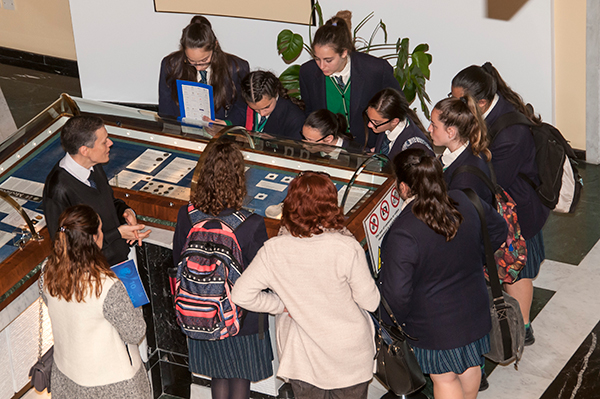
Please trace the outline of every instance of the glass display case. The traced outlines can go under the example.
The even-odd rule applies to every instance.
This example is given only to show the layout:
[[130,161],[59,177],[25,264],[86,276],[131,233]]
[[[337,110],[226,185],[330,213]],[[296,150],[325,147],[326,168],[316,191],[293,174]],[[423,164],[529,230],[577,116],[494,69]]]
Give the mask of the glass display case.
[[[344,207],[347,227],[366,248],[363,222],[393,186],[393,179],[385,158],[351,153],[343,149],[324,145],[298,142],[272,135],[248,132],[238,127],[183,125],[176,120],[161,119],[154,112],[63,96],[24,126],[0,146],[0,190],[14,198],[22,209],[16,216],[14,208],[0,202],[0,312],[38,279],[39,265],[50,251],[50,239],[44,224],[41,200],[43,185],[48,172],[64,155],[60,142],[60,130],[69,117],[80,114],[101,116],[113,143],[108,164],[103,165],[117,198],[124,199],[144,223],[168,231],[174,229],[179,208],[187,203],[200,156],[211,141],[226,139],[236,141],[241,146],[246,164],[247,196],[243,206],[265,217],[269,237],[276,235],[279,228],[280,205],[286,195],[288,183],[301,171],[309,170],[327,172],[338,189],[340,202]],[[166,270],[172,266],[169,242],[162,246],[147,243],[136,249],[142,281],[151,298],[151,304],[143,308],[148,327],[148,341],[151,371],[154,366],[157,373],[152,374],[154,388],[175,396],[185,396],[176,386],[190,377],[187,371],[187,348],[184,337],[175,323]],[[21,216],[23,212],[27,214],[43,239],[30,239],[29,229]]]

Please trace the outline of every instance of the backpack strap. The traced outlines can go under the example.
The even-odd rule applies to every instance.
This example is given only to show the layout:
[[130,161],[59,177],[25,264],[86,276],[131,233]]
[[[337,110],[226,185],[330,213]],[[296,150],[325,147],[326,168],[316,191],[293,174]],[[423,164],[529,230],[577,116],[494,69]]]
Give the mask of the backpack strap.
[[517,124],[522,124],[530,127],[535,125],[526,116],[521,113],[517,111],[513,111],[502,115],[496,120],[488,130],[488,137],[490,141],[490,145],[493,143],[499,132],[510,126]]
[[494,202],[494,206],[497,207],[496,195],[500,195],[504,201],[508,201],[508,199],[504,193],[504,190],[496,183],[495,174],[491,162],[488,162],[488,166],[490,167],[490,172],[492,175],[492,180],[480,169],[474,166],[470,165],[463,165],[459,167],[453,172],[451,180],[457,175],[463,173],[469,173],[473,174],[481,179],[491,191]]

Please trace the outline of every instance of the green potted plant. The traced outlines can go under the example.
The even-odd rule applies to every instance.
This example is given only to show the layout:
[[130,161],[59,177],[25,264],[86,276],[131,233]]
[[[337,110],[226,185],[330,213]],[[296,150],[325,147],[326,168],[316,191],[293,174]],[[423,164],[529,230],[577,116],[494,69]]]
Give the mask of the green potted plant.
[[[430,65],[433,57],[428,52],[430,47],[425,43],[419,44],[410,52],[408,38],[400,38],[394,43],[388,43],[388,37],[386,25],[381,19],[367,40],[359,35],[360,30],[375,16],[372,11],[354,28],[353,35],[356,51],[364,52],[388,60],[395,60],[394,73],[410,105],[418,97],[421,105],[421,109],[427,118],[430,119],[429,105],[431,101],[425,89],[426,81],[430,79]],[[291,64],[299,57],[304,50],[313,56],[312,47],[312,24],[309,24],[309,44],[305,43],[302,36],[287,29],[281,31],[277,38],[277,44],[278,52],[286,64]],[[282,83],[292,96],[302,98],[299,89],[299,73],[300,65],[294,64],[288,67],[279,77]],[[323,26],[323,18],[321,8],[318,1],[314,4],[312,14],[316,14],[318,27]],[[380,31],[383,35],[383,43],[373,43]]]

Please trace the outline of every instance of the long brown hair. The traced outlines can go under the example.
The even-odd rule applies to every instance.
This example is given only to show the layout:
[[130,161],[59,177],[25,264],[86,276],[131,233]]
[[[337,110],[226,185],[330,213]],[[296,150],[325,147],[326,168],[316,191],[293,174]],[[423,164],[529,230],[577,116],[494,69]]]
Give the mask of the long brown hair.
[[210,63],[211,71],[209,83],[213,86],[213,92],[215,111],[224,108],[228,109],[235,101],[238,95],[232,75],[231,65],[233,65],[234,73],[239,73],[240,67],[236,58],[227,53],[223,52],[212,29],[210,22],[204,16],[194,16],[189,24],[183,29],[180,41],[180,49],[167,56],[166,64],[167,68],[166,82],[171,89],[171,96],[174,102],[178,105],[178,97],[176,80],[197,81],[197,71],[195,67],[190,65],[185,54],[185,49],[192,48],[213,52]]
[[100,224],[100,219],[97,213],[90,207],[86,205],[76,205],[66,209],[59,218],[59,229],[56,233],[51,252],[45,268],[45,288],[51,296],[63,299],[68,302],[73,299],[77,302],[82,302],[89,293],[98,297],[102,294],[102,279],[106,276],[115,277],[95,240]]
[[206,153],[204,158],[199,177],[196,191],[191,193],[190,200],[195,208],[207,214],[217,216],[223,209],[230,208],[238,210],[242,207],[247,190],[246,189],[244,162],[243,156],[239,148],[235,143],[222,139],[210,145],[205,149]]
[[526,106],[521,96],[510,88],[502,78],[497,70],[489,61],[481,66],[473,65],[460,71],[452,80],[452,86],[462,88],[478,101],[484,99],[491,103],[493,101],[494,95],[498,92],[518,110],[533,122],[538,125],[542,123],[541,117],[534,114],[533,110]]
[[283,204],[281,224],[295,237],[310,237],[314,235],[322,234],[325,230],[341,230],[344,226],[344,219],[343,210],[339,207],[337,189],[327,174],[318,172],[306,171],[299,174],[289,185],[288,192]]
[[422,149],[418,148],[410,148],[397,155],[394,159],[394,169],[398,185],[403,182],[408,186],[415,198],[411,209],[414,215],[437,233],[446,237],[447,242],[454,238],[463,219],[456,207],[456,202],[448,196],[441,164]]
[[470,95],[467,94],[460,98],[446,98],[440,101],[435,105],[434,109],[439,111],[439,120],[447,127],[454,126],[458,132],[460,142],[463,143],[470,141],[472,151],[474,155],[478,155],[482,153],[487,161],[491,161],[491,153],[488,148],[489,140],[487,136],[487,126],[475,101]]

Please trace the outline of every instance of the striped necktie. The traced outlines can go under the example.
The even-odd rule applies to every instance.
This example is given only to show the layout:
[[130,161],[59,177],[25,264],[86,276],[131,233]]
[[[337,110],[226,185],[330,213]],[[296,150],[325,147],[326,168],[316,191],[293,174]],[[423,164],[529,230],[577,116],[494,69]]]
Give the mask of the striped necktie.
[[202,71],[198,71],[200,76],[200,83],[208,84],[207,79],[207,70],[200,70]]
[[334,78],[337,84],[342,92],[344,91],[346,85],[345,84],[343,80],[342,76],[334,76]]
[[383,133],[384,135],[380,151],[380,154],[388,156],[390,149],[390,144],[391,142],[387,135],[388,134]]

